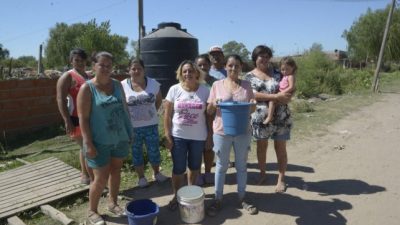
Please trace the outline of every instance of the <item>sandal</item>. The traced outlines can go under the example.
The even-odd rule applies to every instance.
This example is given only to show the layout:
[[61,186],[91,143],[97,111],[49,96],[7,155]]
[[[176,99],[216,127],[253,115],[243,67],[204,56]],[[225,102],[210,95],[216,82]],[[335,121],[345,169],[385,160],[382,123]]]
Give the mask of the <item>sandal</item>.
[[107,207],[109,212],[110,212],[119,217],[126,216],[126,214],[125,210],[122,209],[119,205],[115,204],[111,205],[110,205]]
[[90,181],[90,177],[81,173],[81,177],[80,180],[81,184],[88,185],[89,185],[91,180]]
[[222,202],[219,200],[214,200],[212,204],[208,207],[206,211],[208,216],[213,217],[217,215],[218,213],[222,208]]
[[89,224],[94,225],[105,225],[105,222],[103,218],[99,214],[95,212],[90,210],[89,212],[88,210],[88,218],[87,220]]
[[168,203],[168,207],[170,211],[175,211],[178,207],[178,202],[176,198],[174,198]]
[[254,215],[258,213],[258,211],[257,207],[247,202],[243,201],[241,204],[243,209],[245,209],[250,215]]

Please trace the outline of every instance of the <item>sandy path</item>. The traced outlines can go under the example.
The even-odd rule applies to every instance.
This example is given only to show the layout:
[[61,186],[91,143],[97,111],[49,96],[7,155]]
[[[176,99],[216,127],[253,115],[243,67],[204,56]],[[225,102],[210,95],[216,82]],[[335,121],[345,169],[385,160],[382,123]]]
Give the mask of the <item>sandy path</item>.
[[[400,224],[400,104],[400,94],[386,94],[382,100],[359,110],[344,118],[328,128],[329,133],[321,137],[311,137],[306,140],[297,140],[288,144],[289,164],[287,178],[288,188],[286,194],[277,194],[273,193],[276,176],[276,170],[275,157],[271,147],[268,153],[268,181],[266,185],[256,186],[253,181],[257,174],[254,162],[249,165],[248,197],[259,207],[260,213],[255,216],[247,215],[245,211],[237,207],[236,200],[235,169],[230,169],[225,190],[224,207],[220,214],[214,218],[206,217],[201,224],[308,224],[333,224],[337,225],[346,224],[374,225],[381,224],[390,225]],[[127,194],[135,198],[151,198],[161,206],[157,224],[182,224],[178,212],[170,212],[165,206],[171,197],[170,185],[166,184],[154,185],[146,189],[134,189]],[[213,192],[213,186],[205,189],[208,204]],[[126,224],[126,220],[116,220],[109,218],[113,223],[107,224]]]

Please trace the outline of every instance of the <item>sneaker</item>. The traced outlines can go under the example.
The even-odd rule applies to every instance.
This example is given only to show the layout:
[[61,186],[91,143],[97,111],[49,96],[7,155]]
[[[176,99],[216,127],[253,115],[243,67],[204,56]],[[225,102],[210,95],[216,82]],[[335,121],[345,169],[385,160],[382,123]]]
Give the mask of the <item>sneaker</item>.
[[202,186],[204,183],[204,178],[202,174],[199,174],[196,179],[195,185],[200,186]]
[[143,177],[139,179],[138,184],[141,188],[147,187],[149,184],[146,178],[144,177]]
[[168,177],[164,175],[160,172],[155,175],[153,175],[153,180],[154,178],[157,182],[161,183],[167,180],[168,178]]
[[214,182],[215,176],[211,173],[205,173],[204,176],[204,182],[207,184],[214,184]]

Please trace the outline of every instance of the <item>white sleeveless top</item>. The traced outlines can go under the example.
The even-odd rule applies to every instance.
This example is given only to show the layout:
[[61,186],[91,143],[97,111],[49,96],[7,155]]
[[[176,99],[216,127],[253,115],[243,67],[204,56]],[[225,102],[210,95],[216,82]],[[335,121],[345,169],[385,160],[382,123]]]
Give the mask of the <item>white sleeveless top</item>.
[[131,87],[131,82],[129,77],[121,82],[122,86],[124,90],[127,103],[132,125],[135,128],[153,125],[157,125],[159,120],[155,103],[157,95],[160,90],[160,84],[154,79],[146,77],[147,83],[146,87],[144,91],[138,92],[134,91]]

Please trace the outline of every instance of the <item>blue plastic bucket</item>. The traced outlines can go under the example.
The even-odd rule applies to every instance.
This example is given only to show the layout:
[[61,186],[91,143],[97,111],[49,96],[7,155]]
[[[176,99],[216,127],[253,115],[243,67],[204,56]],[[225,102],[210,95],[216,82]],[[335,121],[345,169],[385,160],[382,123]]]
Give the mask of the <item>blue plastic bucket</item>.
[[126,206],[126,212],[128,219],[129,225],[153,225],[157,223],[157,216],[159,212],[159,207],[152,200],[146,199],[139,199],[141,200],[136,200],[129,202]]
[[234,136],[244,134],[248,132],[249,127],[250,111],[250,106],[254,103],[229,101],[227,102],[220,102],[218,105],[221,111],[224,134]]

